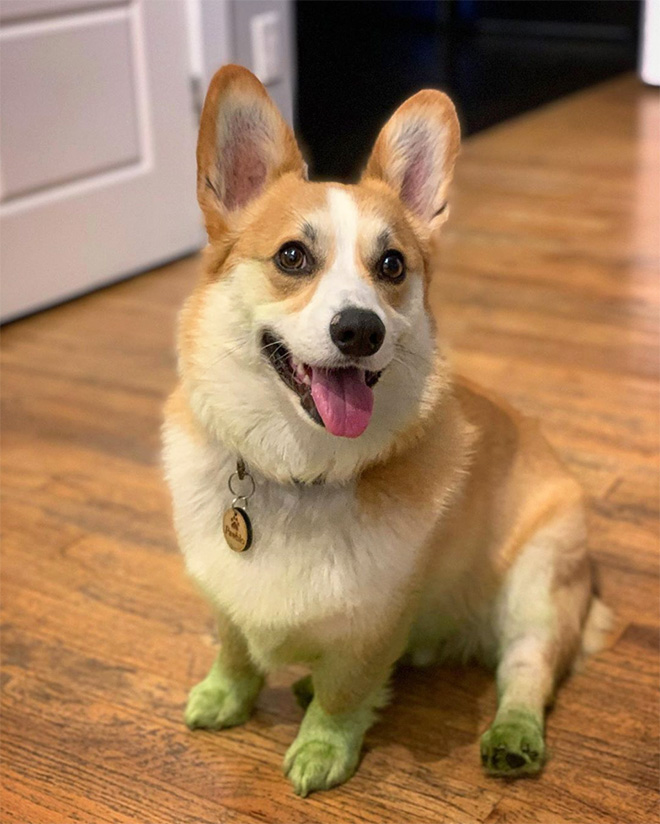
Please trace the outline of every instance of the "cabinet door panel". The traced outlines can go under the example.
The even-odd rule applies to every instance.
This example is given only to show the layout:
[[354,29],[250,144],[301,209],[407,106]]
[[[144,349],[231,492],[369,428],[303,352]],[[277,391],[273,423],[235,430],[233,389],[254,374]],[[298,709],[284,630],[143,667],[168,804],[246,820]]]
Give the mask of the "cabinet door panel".
[[53,303],[199,248],[203,238],[195,197],[195,144],[196,122],[191,93],[184,0],[138,0],[134,3],[98,7],[90,1],[83,10],[22,20],[3,20],[1,27],[3,107],[0,152],[3,201],[0,205],[2,314],[4,320]]
[[92,15],[85,25],[52,30],[42,27],[36,34],[29,28],[21,35],[5,39],[0,54],[0,74],[3,78],[3,93],[0,99],[0,141],[3,164],[3,201],[27,192],[140,161],[140,150],[131,51],[130,21],[127,15],[110,21],[99,21]]

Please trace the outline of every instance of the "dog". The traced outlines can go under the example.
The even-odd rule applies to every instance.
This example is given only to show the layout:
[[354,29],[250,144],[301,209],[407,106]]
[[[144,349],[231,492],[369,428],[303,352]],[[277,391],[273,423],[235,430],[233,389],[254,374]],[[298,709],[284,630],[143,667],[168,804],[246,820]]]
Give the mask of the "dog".
[[163,432],[165,473],[172,493],[175,526],[187,568],[217,615],[220,650],[206,678],[191,690],[184,716],[189,728],[222,729],[247,721],[269,670],[288,664],[305,664],[311,674],[294,687],[307,712],[283,762],[285,772],[299,796],[341,784],[356,771],[365,733],[387,700],[389,675],[400,658],[421,666],[447,659],[477,659],[495,668],[499,699],[496,717],[481,739],[481,759],[488,773],[510,777],[538,773],[544,762],[544,713],[560,680],[585,654],[601,645],[608,611],[595,594],[587,551],[583,493],[531,421],[473,383],[452,375],[443,341],[427,300],[438,236],[448,216],[447,197],[461,136],[453,103],[441,91],[422,90],[402,104],[380,132],[359,184],[308,182],[307,167],[292,132],[255,76],[242,67],[229,65],[214,75],[204,104],[197,147],[198,197],[208,234],[201,279],[181,311],[178,342],[179,381],[166,406]]

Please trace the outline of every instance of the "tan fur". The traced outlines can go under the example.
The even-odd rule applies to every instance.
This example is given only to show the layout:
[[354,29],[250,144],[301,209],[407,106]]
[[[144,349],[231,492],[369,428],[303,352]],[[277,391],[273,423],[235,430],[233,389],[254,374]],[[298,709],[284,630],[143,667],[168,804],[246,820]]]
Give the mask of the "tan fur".
[[301,216],[324,210],[326,189],[323,184],[309,183],[290,173],[278,179],[249,209],[242,217],[240,236],[225,264],[229,270],[240,261],[251,260],[268,261],[269,265],[265,267],[270,292],[274,300],[295,299],[291,306],[291,311],[299,311],[312,298],[319,274],[330,264],[334,251],[331,242],[321,243],[311,249],[317,260],[317,269],[313,275],[298,278],[281,272],[270,261],[283,244],[290,241],[305,241],[301,228]]
[[204,442],[205,434],[196,419],[192,411],[182,386],[178,385],[168,398],[164,408],[164,415],[165,419],[186,432],[191,439],[196,442]]
[[506,403],[464,378],[457,382],[456,394],[465,418],[479,431],[479,438],[474,445],[474,458],[462,505],[456,509],[454,518],[465,540],[465,523],[473,523],[478,530],[473,540],[490,548],[498,574],[504,575],[521,549],[541,524],[562,508],[579,507],[582,503],[582,492],[578,484],[565,470],[539,431],[537,423],[523,416]]
[[[359,186],[348,187],[357,204],[361,214],[369,218],[380,221],[389,230],[390,240],[388,246],[398,249],[403,252],[409,270],[421,274],[425,281],[425,287],[428,288],[427,246],[423,231],[414,216],[403,219],[400,202],[384,182],[372,177],[363,180]],[[372,258],[372,237],[364,236],[356,257],[356,262],[363,277],[376,285],[385,300],[396,309],[401,305],[406,295],[407,283],[394,284],[377,277]]]

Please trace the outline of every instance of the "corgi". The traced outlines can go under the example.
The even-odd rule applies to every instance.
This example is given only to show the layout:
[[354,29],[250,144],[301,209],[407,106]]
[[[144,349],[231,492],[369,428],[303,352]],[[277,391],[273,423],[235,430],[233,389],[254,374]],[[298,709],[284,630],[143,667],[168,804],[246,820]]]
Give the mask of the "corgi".
[[231,64],[214,75],[203,107],[197,152],[199,200],[209,238],[199,283],[181,311],[178,344],[179,383],[166,404],[163,432],[165,470],[173,501],[175,527],[188,572],[200,586],[217,617],[220,648],[207,676],[190,691],[184,718],[190,728],[222,729],[247,721],[269,670],[289,664],[304,664],[311,673],[294,687],[306,714],[284,760],[284,771],[301,797],[345,782],[356,771],[365,734],[387,701],[389,675],[400,658],[421,666],[451,658],[480,660],[496,669],[499,704],[494,720],[481,738],[482,765],[492,775],[511,777],[538,773],[544,762],[544,713],[560,680],[584,654],[597,648],[607,628],[607,610],[595,595],[587,551],[583,493],[531,421],[473,383],[452,374],[443,340],[428,303],[429,284],[436,275],[433,251],[448,215],[447,198],[460,140],[458,119],[450,98],[436,90],[422,90],[402,104],[380,132],[359,184],[308,182],[306,164],[291,131],[255,75]]

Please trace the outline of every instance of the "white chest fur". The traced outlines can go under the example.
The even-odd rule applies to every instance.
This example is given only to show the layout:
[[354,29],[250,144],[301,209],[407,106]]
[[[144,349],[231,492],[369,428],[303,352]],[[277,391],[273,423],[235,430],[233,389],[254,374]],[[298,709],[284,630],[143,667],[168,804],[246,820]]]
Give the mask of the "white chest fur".
[[232,500],[226,484],[235,465],[231,457],[217,448],[196,444],[183,430],[170,425],[165,432],[165,465],[173,496],[176,527],[188,570],[218,606],[229,614],[247,634],[263,637],[265,629],[281,640],[291,630],[299,631],[308,626],[310,632],[337,633],[369,630],[367,624],[381,621],[385,612],[396,608],[416,567],[418,555],[429,529],[420,524],[412,529],[408,513],[398,512],[379,520],[360,509],[354,484],[306,486],[276,484],[256,477],[256,490],[248,505],[255,537],[251,549],[242,554],[231,552],[222,535],[222,514]]

